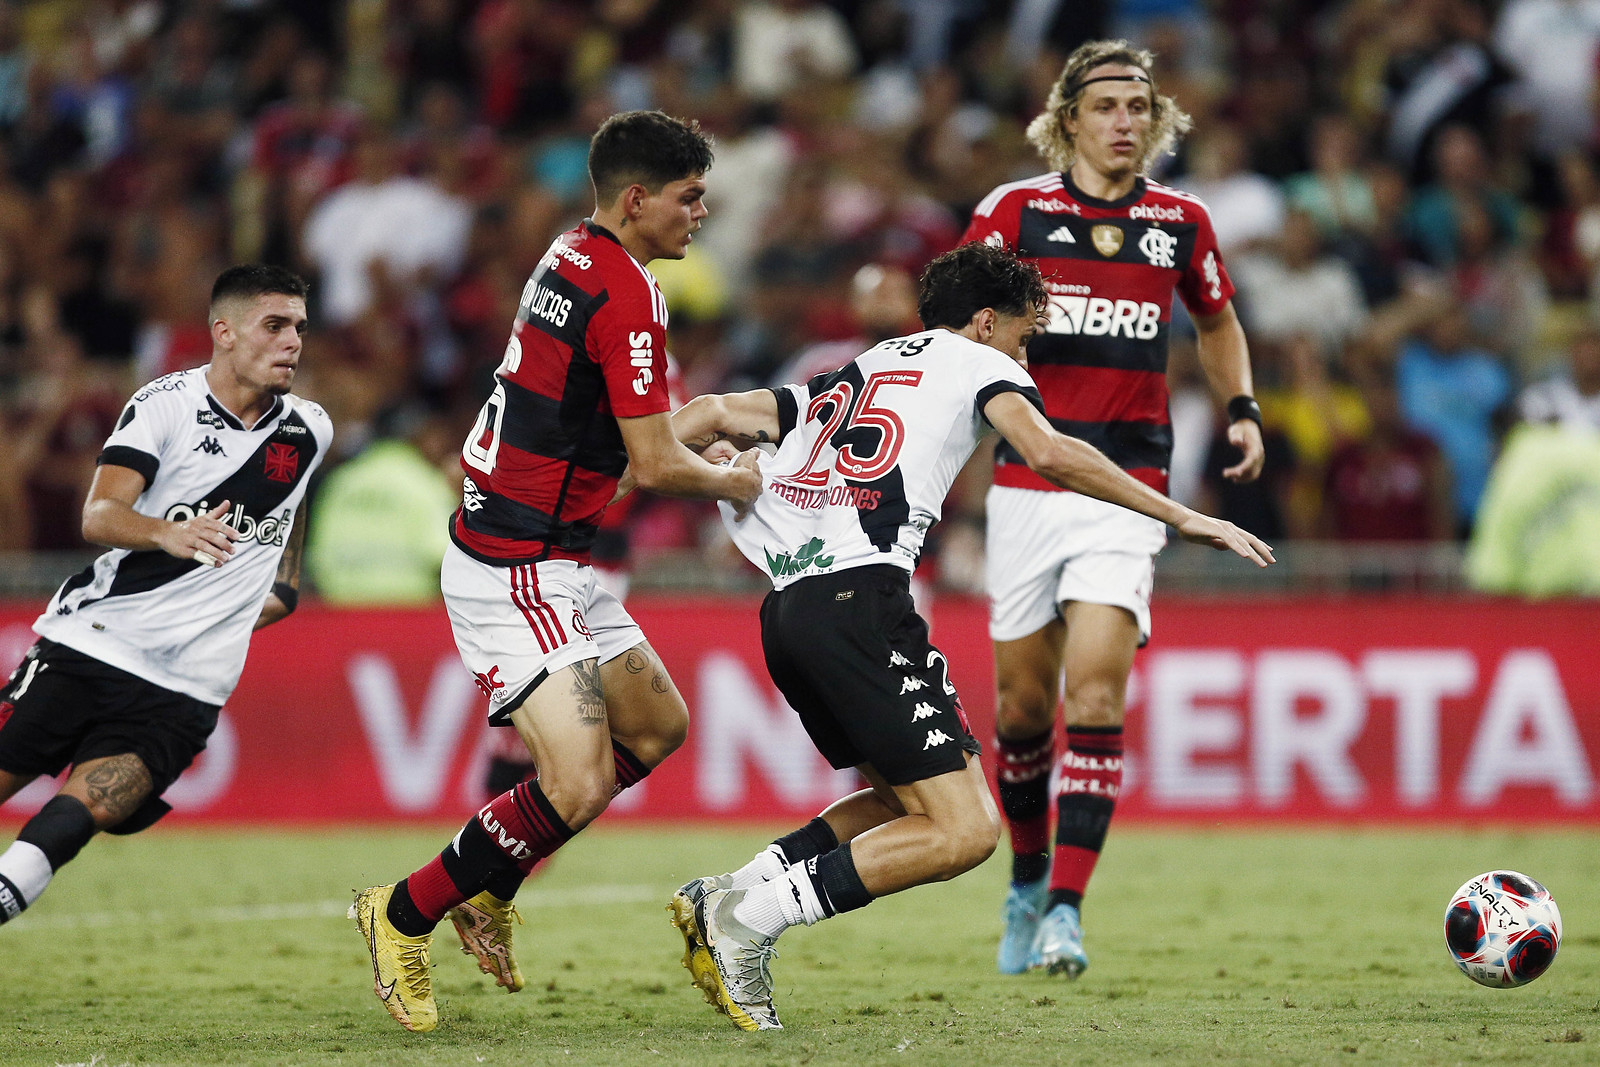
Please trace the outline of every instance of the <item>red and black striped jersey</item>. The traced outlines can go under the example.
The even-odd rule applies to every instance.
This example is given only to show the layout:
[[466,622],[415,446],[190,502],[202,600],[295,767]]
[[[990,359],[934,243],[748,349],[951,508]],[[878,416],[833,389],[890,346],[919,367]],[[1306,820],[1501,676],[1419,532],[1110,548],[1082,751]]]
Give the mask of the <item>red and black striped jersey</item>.
[[[1136,478],[1165,493],[1173,441],[1166,388],[1167,340],[1174,289],[1194,315],[1216,314],[1225,307],[1235,290],[1220,257],[1210,214],[1198,197],[1140,178],[1127,196],[1111,201],[1090,197],[1075,186],[1069,174],[1055,172],[997,187],[977,206],[962,241],[980,240],[1006,247],[1039,266],[1049,293],[1049,327],[1028,342],[1028,369],[1040,389],[1049,419],[1058,430],[1091,443]],[[1056,488],[1028,469],[1014,449],[1002,442],[996,453],[995,484],[1045,490]]]
[[463,448],[461,462],[467,475],[463,503],[452,521],[452,537],[462,550],[486,563],[512,565],[556,558],[588,563],[597,529],[628,460],[617,419],[667,412],[666,303],[652,275],[606,230],[589,220],[554,241],[524,287],[512,333],[492,392]]

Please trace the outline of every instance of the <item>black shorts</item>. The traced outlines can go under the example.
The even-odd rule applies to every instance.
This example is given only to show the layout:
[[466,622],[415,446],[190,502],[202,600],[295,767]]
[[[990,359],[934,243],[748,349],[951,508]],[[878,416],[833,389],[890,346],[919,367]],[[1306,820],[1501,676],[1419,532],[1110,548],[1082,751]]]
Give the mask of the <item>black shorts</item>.
[[205,748],[221,708],[157,685],[56,642],[40,638],[0,692],[0,769],[16,775],[56,775],[66,767],[102,757],[132,753],[141,759],[153,779],[152,801],[159,797]]
[[764,655],[772,679],[799,716],[819,751],[835,769],[870,764],[890,785],[902,785],[965,768],[967,753],[978,754],[981,748],[971,734],[942,654],[930,644],[927,623],[915,612],[906,571],[890,565],[872,565],[806,578],[765,597],[760,614]]

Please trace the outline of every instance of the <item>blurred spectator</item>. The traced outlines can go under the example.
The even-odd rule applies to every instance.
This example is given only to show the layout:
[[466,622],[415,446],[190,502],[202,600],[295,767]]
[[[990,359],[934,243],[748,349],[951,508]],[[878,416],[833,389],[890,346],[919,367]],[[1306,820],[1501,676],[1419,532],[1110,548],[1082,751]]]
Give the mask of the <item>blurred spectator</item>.
[[814,81],[837,81],[852,73],[859,59],[847,22],[836,10],[817,0],[742,0],[735,17],[732,40],[733,81],[736,88],[757,103],[770,104],[786,93]]
[[1281,385],[1260,387],[1257,391],[1266,426],[1285,435],[1298,467],[1287,483],[1285,504],[1291,516],[1289,527],[1298,530],[1315,529],[1321,509],[1324,475],[1333,452],[1347,442],[1363,438],[1370,429],[1369,416],[1359,390],[1331,375],[1327,354],[1310,335],[1299,333],[1284,340],[1275,354],[1281,362]]
[[1253,253],[1235,259],[1229,269],[1238,287],[1245,325],[1252,339],[1277,343],[1298,335],[1309,335],[1326,354],[1337,354],[1347,341],[1364,329],[1369,313],[1356,275],[1347,262],[1324,251],[1316,225],[1309,214],[1296,210],[1287,212],[1279,239]]
[[1518,415],[1524,422],[1556,425],[1573,429],[1600,431],[1600,329],[1591,326],[1582,330],[1570,343],[1566,371],[1548,379],[1531,384],[1523,390],[1518,399]]
[[1222,255],[1230,258],[1280,236],[1285,214],[1284,196],[1277,183],[1250,169],[1245,139],[1237,127],[1219,121],[1190,135],[1189,169],[1172,183],[1202,199],[1210,209]]
[[857,332],[842,340],[822,342],[805,348],[777,371],[770,384],[804,383],[815,375],[835,370],[885,339],[920,331],[921,325],[917,316],[917,282],[910,272],[896,265],[871,263],[860,268],[853,276],[850,287],[850,306]]
[[1595,145],[1594,97],[1597,55],[1600,51],[1600,0],[1505,0],[1494,29],[1494,45],[1500,58],[1517,72],[1521,108],[1533,121],[1535,147],[1551,158],[1575,146],[1589,148]]
[[1394,6],[1390,33],[1394,45],[1385,74],[1389,110],[1387,147],[1390,158],[1419,183],[1438,178],[1436,171],[1441,165],[1434,143],[1450,126],[1462,126],[1486,139],[1507,107],[1506,91],[1514,75],[1488,48],[1489,27],[1483,6],[1475,0],[1435,0]]
[[1310,136],[1310,170],[1287,179],[1284,188],[1289,207],[1308,213],[1325,239],[1333,240],[1347,234],[1372,235],[1379,221],[1370,178],[1363,168],[1365,162],[1360,133],[1348,116],[1338,113],[1324,113],[1314,121]]
[[1469,205],[1476,205],[1485,213],[1491,228],[1491,245],[1498,250],[1511,246],[1518,234],[1518,207],[1510,194],[1492,184],[1492,173],[1482,139],[1468,127],[1453,126],[1441,131],[1434,149],[1436,177],[1433,183],[1417,190],[1404,217],[1408,236],[1428,264],[1442,268],[1453,266],[1462,254],[1461,237],[1462,214]]
[[572,115],[576,102],[570,79],[585,27],[584,5],[574,0],[483,0],[473,16],[473,43],[477,72],[476,94],[483,120],[500,129],[523,135],[536,135],[563,123]]
[[237,207],[232,249],[237,259],[287,259],[313,204],[328,191],[348,180],[352,171],[351,153],[363,119],[357,106],[333,95],[335,72],[328,57],[312,50],[299,53],[288,70],[287,98],[266,107],[255,122],[251,162],[237,177],[233,193]]
[[1463,535],[1471,528],[1496,451],[1498,426],[1511,395],[1512,379],[1505,366],[1494,355],[1472,344],[1461,308],[1446,305],[1422,332],[1402,343],[1395,370],[1401,405],[1408,425],[1430,436],[1439,446],[1451,464],[1457,528]]
[[1450,540],[1455,533],[1455,514],[1448,467],[1440,450],[1429,437],[1407,428],[1401,412],[1398,393],[1386,368],[1372,367],[1360,376],[1359,398],[1370,420],[1366,435],[1348,438],[1336,448],[1327,462],[1318,526],[1319,536],[1340,541],[1415,541]]
[[1448,273],[1450,285],[1467,318],[1473,335],[1488,348],[1512,358],[1519,368],[1532,361],[1534,342],[1548,311],[1549,299],[1539,270],[1519,246],[1506,247],[1497,241],[1492,221],[1481,201],[1463,200],[1455,205],[1457,256]]
[[428,179],[400,173],[397,146],[384,134],[368,130],[355,143],[354,178],[322,200],[308,218],[302,243],[308,260],[315,265],[319,282],[317,308],[325,323],[342,326],[360,316],[373,304],[376,268],[403,291],[418,292],[431,289],[452,277],[463,261],[472,218],[469,205],[459,198],[449,195]]
[[1221,471],[1241,462],[1242,452],[1227,439],[1225,422],[1219,418],[1212,423],[1212,434],[1203,469],[1199,507],[1207,513],[1227,519],[1270,543],[1289,537],[1310,537],[1311,530],[1301,525],[1301,516],[1291,507],[1291,496],[1299,471],[1299,461],[1286,434],[1277,428],[1265,427],[1262,433],[1265,461],[1260,478],[1248,483],[1234,482],[1223,477]]
[[316,590],[328,602],[341,605],[404,605],[430,602],[440,598],[439,573],[448,538],[448,520],[461,501],[458,428],[439,415],[411,406],[389,413],[371,443],[328,475],[316,493],[307,543],[306,567]]

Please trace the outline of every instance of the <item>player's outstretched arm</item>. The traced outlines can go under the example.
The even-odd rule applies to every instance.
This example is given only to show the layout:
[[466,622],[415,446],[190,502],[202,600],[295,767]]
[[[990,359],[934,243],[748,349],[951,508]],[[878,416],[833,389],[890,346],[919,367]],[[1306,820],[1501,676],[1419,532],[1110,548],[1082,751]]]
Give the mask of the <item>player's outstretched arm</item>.
[[742,393],[702,395],[691,400],[672,415],[673,430],[678,439],[697,454],[719,441],[727,441],[742,450],[761,444],[776,442],[781,434],[776,394],[771,389],[760,389]]
[[754,455],[731,466],[722,466],[704,461],[675,437],[673,418],[663,412],[645,416],[618,419],[629,461],[629,474],[638,486],[664,495],[726,500],[739,509],[747,508],[761,493],[761,478],[754,465]]
[[285,618],[297,608],[300,574],[308,523],[308,502],[304,497],[297,510],[289,538],[284,550],[272,589],[263,604],[261,613],[253,627],[255,631]]
[[133,469],[112,464],[102,464],[97,469],[89,490],[82,517],[82,534],[87,541],[107,547],[135,550],[160,550],[180,559],[195,559],[218,567],[232,556],[239,533],[222,519],[231,505],[231,501],[222,501],[205,513],[184,521],[170,521],[140,514],[132,507],[147,486],[144,475]]
[[[1225,403],[1236,397],[1253,396],[1253,383],[1246,337],[1231,301],[1216,314],[1196,316],[1198,354],[1202,368],[1215,394]],[[1260,426],[1250,418],[1231,420],[1227,433],[1230,443],[1239,449],[1242,455],[1241,461],[1221,472],[1231,481],[1246,483],[1255,481],[1264,466],[1264,448]]]
[[1088,443],[1059,433],[1020,393],[1006,392],[993,397],[985,407],[985,415],[1034,471],[1053,484],[1134,510],[1173,526],[1184,539],[1232,551],[1262,567],[1274,561],[1271,547],[1233,524],[1195,512],[1134,479]]

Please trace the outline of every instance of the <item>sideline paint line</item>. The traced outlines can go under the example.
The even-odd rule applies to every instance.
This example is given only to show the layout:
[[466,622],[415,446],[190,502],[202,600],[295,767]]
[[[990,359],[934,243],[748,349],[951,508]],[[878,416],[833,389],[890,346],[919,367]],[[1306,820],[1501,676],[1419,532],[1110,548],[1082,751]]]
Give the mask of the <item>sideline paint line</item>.
[[[291,903],[280,903],[188,910],[181,912],[97,912],[36,916],[25,914],[7,924],[11,932],[21,933],[30,930],[104,928],[126,925],[163,924],[182,922],[225,923],[291,921],[345,917],[351,902],[346,899]],[[520,910],[593,905],[640,904],[669,899],[670,891],[659,887],[639,885],[603,885],[583,889],[532,891],[519,894],[515,902]]]

